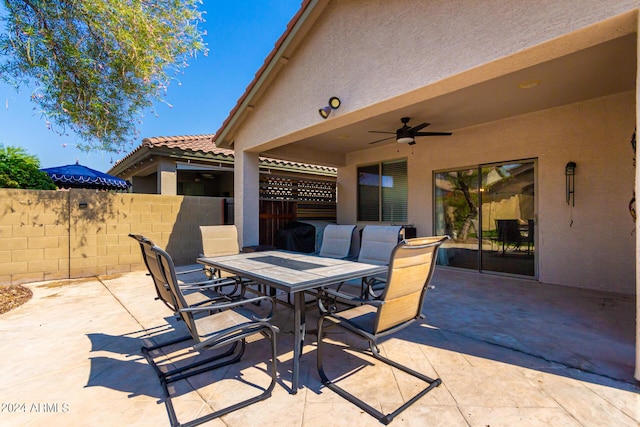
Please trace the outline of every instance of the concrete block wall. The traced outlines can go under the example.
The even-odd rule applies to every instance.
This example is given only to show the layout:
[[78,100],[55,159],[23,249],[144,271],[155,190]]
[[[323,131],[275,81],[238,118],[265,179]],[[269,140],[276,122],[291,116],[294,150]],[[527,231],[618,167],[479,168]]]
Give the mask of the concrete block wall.
[[16,284],[36,281],[86,277],[119,273],[145,269],[138,244],[128,237],[129,233],[142,234],[170,253],[177,265],[194,263],[201,250],[201,240],[198,226],[222,224],[224,216],[224,198],[98,192],[91,190],[48,191],[0,189],[0,285]]

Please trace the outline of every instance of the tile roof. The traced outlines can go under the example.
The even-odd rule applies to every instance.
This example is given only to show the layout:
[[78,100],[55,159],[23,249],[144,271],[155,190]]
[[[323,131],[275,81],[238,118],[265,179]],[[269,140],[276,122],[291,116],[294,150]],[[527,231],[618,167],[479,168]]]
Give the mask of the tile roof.
[[214,134],[206,134],[202,135],[191,135],[164,137],[158,137],[144,138],[141,144],[130,152],[124,157],[116,161],[112,167],[112,169],[121,164],[138,152],[145,148],[151,149],[155,147],[159,147],[176,148],[185,151],[220,154],[231,157],[233,157],[233,150],[216,148],[212,140]]
[[202,135],[191,135],[179,136],[143,138],[143,144],[150,148],[163,146],[170,148],[176,148],[184,150],[189,150],[195,152],[200,151],[206,153],[213,152],[217,154],[222,154],[232,156],[234,154],[233,150],[219,148],[214,145],[213,140],[214,134],[206,134]]
[[[121,159],[115,162],[112,169],[124,163],[136,153],[145,148],[149,149],[166,147],[167,148],[180,150],[186,152],[209,154],[234,159],[234,151],[229,149],[220,148],[216,146],[213,141],[214,134],[205,134],[201,135],[163,136],[158,137],[144,138],[141,144]],[[336,175],[338,169],[331,167],[323,166],[297,162],[293,162],[265,157],[260,157],[260,166],[266,168],[270,167],[275,168],[292,169],[300,171],[311,171],[328,175]]]

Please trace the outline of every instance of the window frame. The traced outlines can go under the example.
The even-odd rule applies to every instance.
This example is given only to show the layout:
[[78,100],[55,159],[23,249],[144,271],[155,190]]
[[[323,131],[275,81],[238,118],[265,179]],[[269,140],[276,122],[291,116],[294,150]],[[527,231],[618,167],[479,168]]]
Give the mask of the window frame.
[[[357,188],[356,206],[358,222],[406,222],[408,218],[408,158],[401,158],[360,165],[356,167],[357,180],[356,184]],[[400,184],[395,191],[385,191],[384,176],[398,177],[398,175],[391,174],[384,175],[385,165],[396,165],[403,164],[400,169],[404,169],[404,176],[400,176]],[[368,194],[363,194],[366,185],[361,183],[362,173],[372,173],[374,166],[378,171],[374,173],[377,179],[377,190]],[[402,199],[400,214],[390,213],[385,206],[398,206],[398,203],[392,203],[399,198]],[[363,206],[363,203],[376,204],[375,208]],[[395,188],[395,184],[392,184],[391,190]],[[371,214],[375,212],[375,219]]]

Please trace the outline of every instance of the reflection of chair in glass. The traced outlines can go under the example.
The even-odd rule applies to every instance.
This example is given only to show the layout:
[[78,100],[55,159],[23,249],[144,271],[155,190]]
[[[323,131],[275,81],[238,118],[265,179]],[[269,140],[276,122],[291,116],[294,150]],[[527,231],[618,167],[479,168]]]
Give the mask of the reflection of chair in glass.
[[[275,303],[272,297],[262,296],[231,302],[214,303],[196,307],[189,306],[177,281],[174,263],[168,253],[154,245],[152,249],[157,258],[163,278],[177,305],[178,312],[189,331],[189,336],[154,346],[142,348],[143,354],[160,379],[166,398],[165,402],[172,426],[183,425],[195,426],[269,397],[273,390],[277,380],[276,361],[276,333],[279,329],[270,323],[272,312],[266,318],[258,318],[254,312],[244,307],[249,303],[270,301],[272,309]],[[262,393],[223,408],[216,407],[214,412],[184,424],[179,423],[174,409],[169,388],[171,383],[205,373],[239,361],[244,353],[247,338],[260,335],[268,339],[271,345],[271,354],[264,357],[271,358],[270,383],[268,387],[252,386],[263,389]],[[200,359],[198,355],[194,355],[194,362],[181,366],[185,355],[181,354],[173,359],[168,349],[173,345],[190,340],[193,340],[193,350],[198,353],[210,350],[227,349],[205,359]],[[199,318],[196,314],[208,314]],[[246,383],[246,378],[241,380]]]
[[533,219],[529,219],[528,222],[528,227],[526,239],[527,247],[527,253],[529,254],[534,246],[535,223]]
[[509,249],[509,247],[513,247],[514,250],[518,250],[523,243],[527,244],[527,252],[529,252],[529,246],[527,242],[527,236],[523,236],[521,232],[521,227],[519,221],[515,219],[496,219],[497,237],[497,241],[502,244],[502,253],[505,254],[505,251]]
[[[378,348],[378,341],[412,324],[415,320],[424,318],[422,311],[425,295],[434,270],[438,249],[448,236],[407,239],[395,247],[390,258],[386,285],[380,298],[375,300],[368,300],[343,294],[330,289],[323,290],[318,300],[321,316],[318,322],[317,368],[323,384],[379,420],[387,425],[396,416],[425,394],[441,383],[441,379],[433,379],[381,355]],[[428,386],[391,413],[386,415],[338,386],[328,378],[323,365],[324,335],[323,330],[327,321],[332,325],[336,325],[369,342],[369,350],[376,359],[426,382]],[[337,311],[335,303],[345,303],[351,307],[341,311]],[[332,360],[333,367],[339,365]]]

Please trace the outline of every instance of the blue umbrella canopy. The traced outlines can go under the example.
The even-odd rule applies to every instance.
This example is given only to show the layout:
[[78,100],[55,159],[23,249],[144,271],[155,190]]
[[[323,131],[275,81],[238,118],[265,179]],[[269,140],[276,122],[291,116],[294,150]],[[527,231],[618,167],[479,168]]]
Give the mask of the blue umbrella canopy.
[[127,181],[122,179],[90,168],[76,163],[77,164],[40,169],[47,173],[58,187],[73,188],[103,189],[104,190],[126,190],[131,184]]

